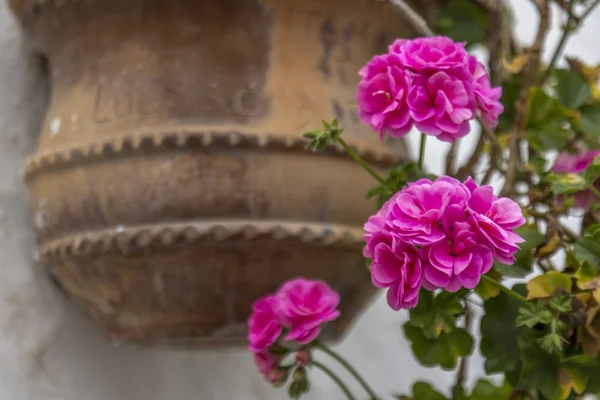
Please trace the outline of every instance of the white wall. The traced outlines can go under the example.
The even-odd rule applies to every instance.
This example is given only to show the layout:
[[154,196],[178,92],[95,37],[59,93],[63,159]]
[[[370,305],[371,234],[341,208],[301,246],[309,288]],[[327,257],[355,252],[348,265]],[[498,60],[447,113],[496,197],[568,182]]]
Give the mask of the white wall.
[[[44,108],[47,89],[41,64],[25,50],[18,32],[2,0],[0,4],[0,400],[218,400],[285,399],[285,392],[272,390],[255,371],[249,354],[244,350],[190,352],[137,350],[128,348],[116,348],[105,342],[96,328],[52,286],[33,261],[35,243],[29,228],[26,191],[20,179],[20,171],[24,158],[34,150],[38,126]],[[453,374],[434,369],[423,369],[413,360],[400,328],[407,314],[391,312],[381,297],[366,312],[340,348],[359,368],[383,396],[408,389],[416,378],[428,380],[445,390],[452,384]],[[588,61],[599,62],[598,37],[594,32],[594,21],[600,22],[600,13],[596,12],[584,29],[572,42],[568,52],[579,55]],[[511,0],[517,8],[517,29],[525,40],[532,38],[534,12],[526,0]],[[315,372],[313,390],[307,399],[340,399],[341,395],[332,384]],[[470,369],[475,380],[481,372],[481,359],[475,358]],[[468,158],[473,143],[464,139],[460,160]],[[436,154],[445,147],[430,139],[428,149]],[[441,172],[441,159],[430,157],[433,172]],[[416,149],[416,135],[410,135],[411,149]],[[551,39],[558,39],[554,31]]]

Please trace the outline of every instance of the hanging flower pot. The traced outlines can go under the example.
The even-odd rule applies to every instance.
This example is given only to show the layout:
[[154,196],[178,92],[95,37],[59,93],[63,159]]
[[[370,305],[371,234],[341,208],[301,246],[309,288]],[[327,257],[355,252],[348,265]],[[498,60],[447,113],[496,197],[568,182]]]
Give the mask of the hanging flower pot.
[[359,67],[396,37],[406,34],[391,10],[374,1],[356,0],[333,1],[251,0],[158,1],[74,0],[53,1],[11,0],[11,5],[33,45],[48,57],[51,69],[52,94],[37,153],[27,162],[25,174],[30,191],[32,216],[40,241],[42,259],[65,291],[98,321],[112,340],[131,343],[243,343],[252,301],[277,288],[284,280],[298,275],[326,281],[342,295],[342,317],[329,327],[328,337],[338,338],[374,292],[362,256],[362,225],[374,209],[374,202],[358,201],[375,182],[340,152],[307,153],[301,133],[318,127],[323,116],[337,117],[345,130],[345,138],[365,159],[382,168],[396,164],[398,153],[382,147],[376,134],[365,131],[356,118],[354,95]]

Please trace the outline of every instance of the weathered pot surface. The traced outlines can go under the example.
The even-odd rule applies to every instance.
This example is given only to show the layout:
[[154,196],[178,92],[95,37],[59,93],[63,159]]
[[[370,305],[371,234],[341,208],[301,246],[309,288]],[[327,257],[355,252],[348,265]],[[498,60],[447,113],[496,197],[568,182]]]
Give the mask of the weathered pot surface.
[[11,0],[11,5],[33,44],[50,59],[53,90],[37,153],[27,162],[26,177],[31,193],[31,207],[44,261],[63,288],[99,322],[113,341],[129,343],[243,343],[252,302],[295,275],[324,279],[340,292],[342,317],[327,329],[328,338],[338,338],[374,292],[361,255],[362,226],[376,205],[363,199],[373,180],[337,150],[316,154],[305,151],[301,132],[319,127],[321,119],[337,117],[345,128],[345,137],[366,159],[382,168],[395,164],[399,153],[385,148],[356,118],[354,96],[358,70],[375,52],[381,52],[392,38],[407,34],[389,9],[375,1],[215,0],[194,1],[180,0],[71,0],[55,1]]

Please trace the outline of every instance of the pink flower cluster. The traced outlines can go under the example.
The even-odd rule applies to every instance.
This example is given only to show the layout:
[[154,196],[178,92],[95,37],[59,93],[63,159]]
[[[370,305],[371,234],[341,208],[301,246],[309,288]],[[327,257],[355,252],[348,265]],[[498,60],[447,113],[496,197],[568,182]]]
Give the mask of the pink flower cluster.
[[249,348],[254,354],[255,364],[266,379],[274,383],[281,378],[277,369],[279,362],[279,357],[269,351],[283,334],[283,339],[301,344],[307,344],[314,340],[319,334],[323,323],[337,319],[340,313],[337,309],[339,302],[339,294],[322,281],[316,281],[299,278],[285,282],[275,294],[264,297],[255,302],[253,306],[253,312],[249,319]]
[[[592,150],[590,151],[583,151],[577,154],[570,154],[566,152],[560,153],[551,170],[556,173],[570,173],[577,174],[587,169],[596,157],[600,157],[600,150]],[[587,190],[575,194],[575,207],[584,210],[588,209],[595,196],[591,191]],[[595,182],[595,186],[600,190],[600,180]]]
[[489,271],[495,259],[507,264],[514,264],[514,257],[523,239],[512,230],[524,224],[525,220],[518,204],[510,199],[496,197],[491,186],[479,186],[470,178],[463,183],[451,177],[441,177],[434,181],[423,179],[410,184],[387,201],[378,213],[369,218],[365,226],[365,241],[364,256],[372,259],[371,268],[372,282],[378,288],[388,288],[387,295],[388,303],[393,310],[412,308],[417,304],[420,289],[434,290],[442,288],[448,291],[457,291],[462,287],[473,289],[479,282],[481,276]]
[[362,78],[359,84],[356,96],[359,116],[362,122],[371,126],[374,131],[379,132],[382,140],[387,131],[393,137],[402,137],[415,126],[423,133],[438,137],[441,141],[452,142],[466,135],[469,131],[469,121],[475,118],[478,110],[483,121],[491,128],[497,124],[499,115],[503,112],[503,107],[499,100],[502,94],[502,87],[491,87],[489,77],[482,63],[465,51],[465,43],[456,43],[449,38],[440,36],[410,40],[398,39],[388,48],[388,53],[376,56],[358,73]]

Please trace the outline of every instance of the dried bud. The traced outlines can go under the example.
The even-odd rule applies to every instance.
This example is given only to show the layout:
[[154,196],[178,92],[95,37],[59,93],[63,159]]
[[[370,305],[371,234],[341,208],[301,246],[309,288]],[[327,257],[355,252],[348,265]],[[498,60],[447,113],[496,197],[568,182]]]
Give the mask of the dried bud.
[[309,349],[305,348],[301,348],[298,352],[297,351],[295,356],[296,362],[298,366],[304,366],[308,365],[311,361],[311,355]]

